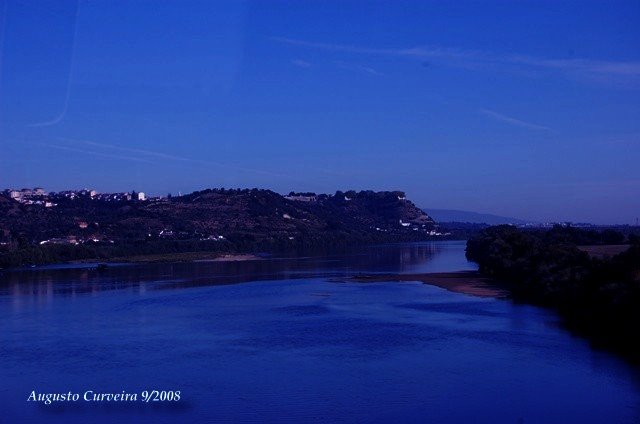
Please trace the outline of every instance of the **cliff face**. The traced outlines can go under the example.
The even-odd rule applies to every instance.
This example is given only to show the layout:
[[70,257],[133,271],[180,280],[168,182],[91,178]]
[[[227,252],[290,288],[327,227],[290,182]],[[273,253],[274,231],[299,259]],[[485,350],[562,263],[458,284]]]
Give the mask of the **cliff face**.
[[362,191],[358,193],[351,191],[346,193],[338,192],[332,196],[319,196],[315,209],[318,215],[328,221],[336,220],[351,228],[372,229],[378,231],[383,230],[392,232],[403,231],[428,231],[434,228],[434,221],[425,213],[411,202],[407,200],[403,192],[396,191],[392,192],[384,192]]
[[4,233],[5,241],[14,242],[19,238],[24,242],[37,243],[44,240],[71,236],[79,239],[108,239],[117,243],[159,239],[197,240],[222,236],[226,240],[278,240],[317,239],[322,237],[373,238],[383,241],[385,236],[401,237],[409,235],[414,239],[424,236],[434,228],[434,221],[399,192],[352,191],[318,195],[313,194],[284,196],[268,190],[249,189],[243,190],[212,189],[192,193],[188,195],[155,201],[123,201],[111,202],[87,199],[79,199],[64,201],[51,208],[34,205],[22,205],[6,198],[2,205],[13,213],[0,216],[0,236]]

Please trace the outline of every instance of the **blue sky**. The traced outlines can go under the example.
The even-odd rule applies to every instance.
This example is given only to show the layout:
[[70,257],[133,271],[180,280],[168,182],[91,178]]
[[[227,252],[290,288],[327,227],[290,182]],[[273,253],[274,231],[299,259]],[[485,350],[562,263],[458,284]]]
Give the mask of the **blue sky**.
[[464,209],[538,220],[565,220],[604,223],[633,223],[640,214],[640,2],[504,2],[365,2],[335,1],[249,2],[0,0],[0,187],[43,186],[50,190],[90,187],[104,192],[137,189],[153,194],[186,192],[207,187],[260,187],[282,192],[293,190],[325,192],[350,189],[402,189],[421,207]]

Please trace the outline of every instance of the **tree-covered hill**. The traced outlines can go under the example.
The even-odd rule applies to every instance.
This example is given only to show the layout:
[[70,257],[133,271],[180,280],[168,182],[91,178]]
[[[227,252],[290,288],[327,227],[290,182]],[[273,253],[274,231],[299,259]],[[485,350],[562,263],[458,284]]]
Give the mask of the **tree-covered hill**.
[[295,195],[283,196],[270,190],[252,189],[209,189],[182,196],[146,201],[107,201],[84,197],[58,199],[54,207],[25,204],[0,196],[0,235],[3,251],[0,255],[0,267],[92,257],[105,258],[112,256],[198,250],[233,251],[263,250],[426,239],[435,227],[434,221],[399,192],[350,191],[308,196]]

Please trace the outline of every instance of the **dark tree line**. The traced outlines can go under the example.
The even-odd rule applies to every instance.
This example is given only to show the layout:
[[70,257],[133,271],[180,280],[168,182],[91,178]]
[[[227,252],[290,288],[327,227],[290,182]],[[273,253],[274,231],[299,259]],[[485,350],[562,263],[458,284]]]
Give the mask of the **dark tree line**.
[[[636,330],[640,319],[640,238],[631,234],[626,241],[623,235],[608,231],[596,232],[558,226],[545,232],[525,232],[507,225],[487,228],[468,240],[466,254],[468,259],[478,263],[480,272],[493,277],[504,284],[511,292],[515,300],[556,308],[569,328],[590,338],[595,345],[619,350],[635,361],[640,361],[640,333]],[[579,249],[578,245],[590,243],[627,242],[631,244],[628,250],[612,257],[596,258]]]

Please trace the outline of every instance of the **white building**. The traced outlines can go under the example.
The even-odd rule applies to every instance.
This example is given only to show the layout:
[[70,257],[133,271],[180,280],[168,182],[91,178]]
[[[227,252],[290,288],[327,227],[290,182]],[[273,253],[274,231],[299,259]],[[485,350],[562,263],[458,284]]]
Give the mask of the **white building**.
[[146,200],[146,196],[144,192],[138,192],[137,195],[137,200],[141,201],[145,201]]
[[317,196],[313,195],[288,195],[283,197],[285,198],[285,199],[293,201],[308,202],[314,202],[317,200]]

